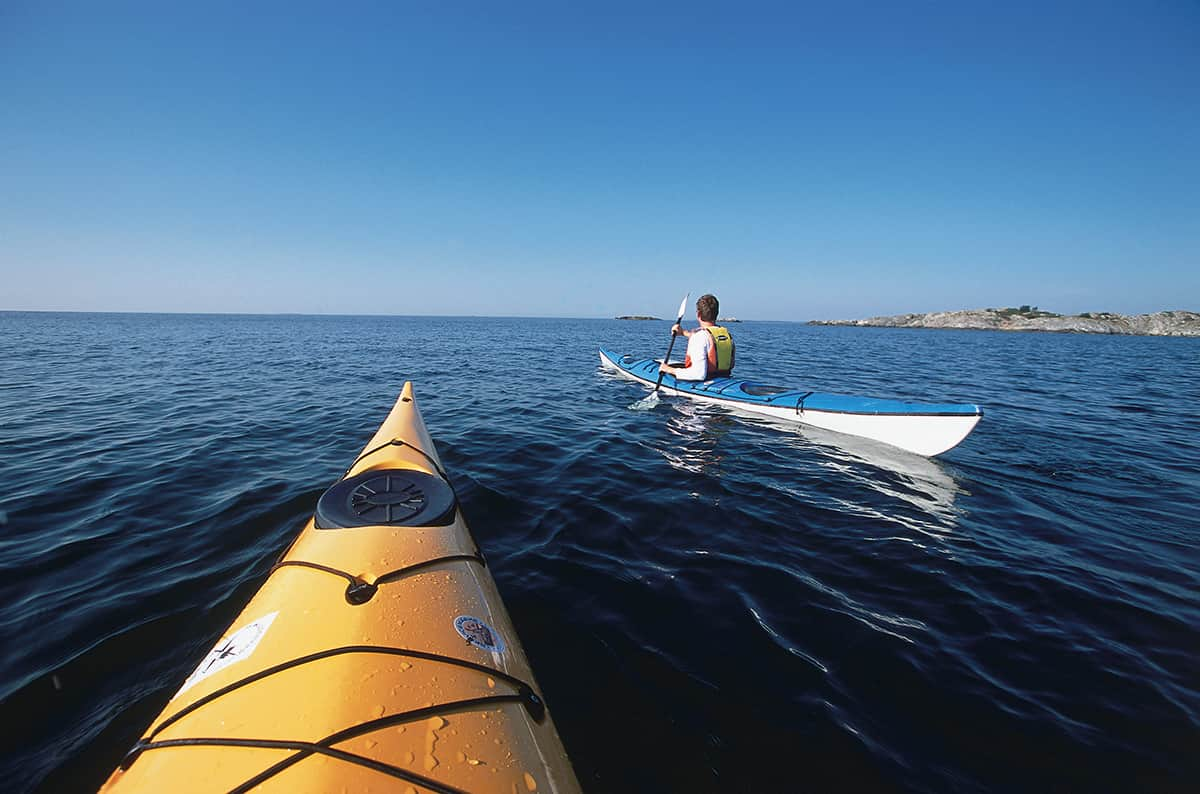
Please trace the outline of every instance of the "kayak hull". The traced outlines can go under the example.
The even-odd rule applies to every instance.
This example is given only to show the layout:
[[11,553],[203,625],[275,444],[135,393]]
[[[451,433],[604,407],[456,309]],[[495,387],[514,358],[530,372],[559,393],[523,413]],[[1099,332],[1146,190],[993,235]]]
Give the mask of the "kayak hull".
[[168,703],[102,790],[115,792],[270,791],[303,792],[388,790],[576,792],[578,784],[497,588],[463,518],[407,383],[391,414],[343,478],[322,497],[317,510],[240,616]]
[[[967,437],[982,417],[982,410],[974,404],[928,404],[820,393],[780,387],[737,378],[721,378],[700,382],[680,381],[668,374],[663,376],[660,391],[785,422],[816,427],[840,433],[872,439],[924,456],[939,455],[955,447]],[[658,360],[637,358],[600,348],[600,363],[606,369],[651,387],[658,382]]]

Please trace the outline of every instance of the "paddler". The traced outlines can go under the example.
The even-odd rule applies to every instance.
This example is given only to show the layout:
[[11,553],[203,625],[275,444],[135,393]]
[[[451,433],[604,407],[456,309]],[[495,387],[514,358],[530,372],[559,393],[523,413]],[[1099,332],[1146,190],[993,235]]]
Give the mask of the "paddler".
[[672,375],[679,380],[700,381],[729,376],[735,362],[735,346],[730,332],[726,328],[715,325],[719,311],[719,303],[717,297],[706,293],[697,300],[696,306],[699,328],[694,330],[683,329],[678,323],[672,327],[672,334],[688,338],[687,353],[683,365],[666,363],[660,364],[660,371]]

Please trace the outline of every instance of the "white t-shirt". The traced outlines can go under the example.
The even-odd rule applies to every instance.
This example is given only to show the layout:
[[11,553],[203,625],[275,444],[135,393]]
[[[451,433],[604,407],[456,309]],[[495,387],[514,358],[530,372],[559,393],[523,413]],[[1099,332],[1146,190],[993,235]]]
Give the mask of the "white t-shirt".
[[694,330],[688,340],[687,354],[691,360],[691,366],[686,368],[680,367],[671,371],[678,380],[701,381],[707,377],[708,352],[714,343],[711,334],[702,327]]

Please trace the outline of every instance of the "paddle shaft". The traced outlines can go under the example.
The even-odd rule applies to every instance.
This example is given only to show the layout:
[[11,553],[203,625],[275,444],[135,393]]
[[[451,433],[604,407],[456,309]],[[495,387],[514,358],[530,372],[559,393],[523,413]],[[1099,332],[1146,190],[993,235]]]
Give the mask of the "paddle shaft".
[[[669,363],[669,359],[676,339],[676,334],[672,333],[671,338],[666,355],[664,359],[664,363]],[[661,385],[665,372],[660,371],[654,391],[657,392]],[[681,305],[681,311],[677,319],[676,323],[672,326],[681,324],[685,307]],[[686,304],[687,298],[685,295],[684,303]]]

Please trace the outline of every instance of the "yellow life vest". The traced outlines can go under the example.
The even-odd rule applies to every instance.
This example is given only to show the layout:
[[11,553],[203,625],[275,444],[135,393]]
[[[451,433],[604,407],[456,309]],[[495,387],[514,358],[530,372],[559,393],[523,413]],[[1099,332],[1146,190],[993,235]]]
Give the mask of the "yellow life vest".
[[[707,356],[706,380],[718,377],[729,377],[735,362],[735,347],[730,333],[726,328],[718,326],[712,326],[702,329],[709,333],[714,344],[709,348]],[[685,367],[691,367],[691,356],[685,356]]]

